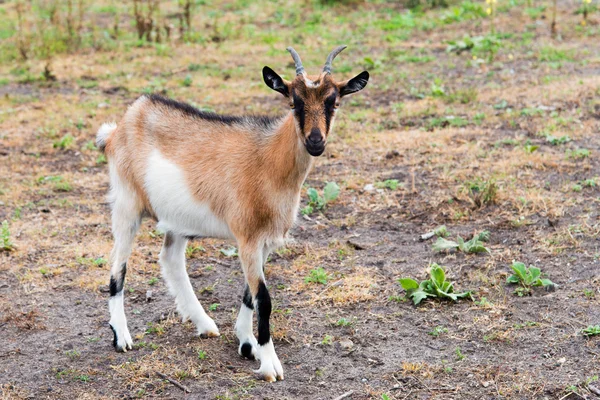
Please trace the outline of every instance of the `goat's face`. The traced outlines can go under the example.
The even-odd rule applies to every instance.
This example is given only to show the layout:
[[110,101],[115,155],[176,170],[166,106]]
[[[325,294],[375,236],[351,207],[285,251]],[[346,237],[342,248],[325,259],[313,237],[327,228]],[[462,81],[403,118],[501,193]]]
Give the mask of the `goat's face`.
[[324,152],[328,136],[332,126],[336,111],[339,106],[341,98],[364,88],[367,84],[369,77],[369,73],[365,71],[350,80],[337,82],[331,77],[331,62],[337,53],[329,57],[323,72],[317,77],[310,77],[305,74],[299,58],[293,49],[288,48],[294,57],[297,74],[294,80],[290,82],[283,79],[268,67],[263,67],[263,77],[265,82],[270,88],[279,92],[288,99],[290,107],[293,111],[298,132],[309,154],[313,156],[319,156]]

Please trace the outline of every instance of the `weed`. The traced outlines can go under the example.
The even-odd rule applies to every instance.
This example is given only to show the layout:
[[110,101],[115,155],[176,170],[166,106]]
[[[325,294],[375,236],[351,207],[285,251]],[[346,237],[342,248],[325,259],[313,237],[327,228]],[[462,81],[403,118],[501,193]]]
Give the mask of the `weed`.
[[354,325],[354,324],[356,321],[356,317],[355,317],[350,320],[349,320],[345,318],[341,318],[336,321],[335,325],[341,327],[346,327]]
[[75,350],[69,350],[64,353],[68,356],[68,357],[72,359],[76,359],[80,357],[81,355],[79,351]]
[[385,188],[392,190],[396,190],[399,186],[400,185],[398,180],[396,179],[389,179],[382,182],[376,182],[375,185],[376,188],[384,189]]
[[581,330],[581,333],[586,336],[589,337],[597,335],[600,335],[600,325],[591,325],[586,328]]
[[421,241],[422,240],[426,240],[431,238],[435,236],[444,238],[448,236],[450,234],[449,233],[445,225],[442,225],[437,227],[433,230],[426,233],[420,236]]
[[461,298],[468,298],[473,300],[471,291],[460,293],[454,293],[453,283],[446,281],[446,275],[444,269],[436,263],[430,264],[430,279],[423,281],[419,284],[416,280],[409,278],[402,278],[398,280],[404,290],[407,292],[408,297],[412,299],[415,305],[418,305],[420,302],[428,297],[433,297],[441,299],[452,299],[454,302]]
[[197,353],[198,359],[201,360],[205,360],[208,356],[208,354],[203,350],[198,350]]
[[583,292],[584,296],[588,299],[593,299],[595,297],[595,293],[594,291],[589,289],[585,289]]
[[567,158],[573,160],[584,159],[590,156],[591,153],[590,150],[583,148],[578,148],[580,149],[567,150],[566,153]]
[[73,144],[75,139],[72,135],[68,134],[67,134],[62,137],[62,138],[58,140],[53,143],[53,147],[56,148],[63,150],[69,149]]
[[159,278],[155,277],[151,277],[153,278],[149,279],[147,283],[152,286],[159,282]]
[[537,145],[526,144],[524,147],[525,152],[529,154],[533,153],[534,152],[540,147]]
[[190,87],[192,85],[193,81],[191,76],[189,75],[187,75],[182,82],[182,86],[186,87]]
[[331,345],[333,342],[333,336],[329,335],[325,335],[325,336],[321,342],[322,345]]
[[498,36],[491,34],[490,35],[473,37],[465,36],[461,40],[449,41],[446,51],[460,54],[465,51],[471,51],[475,57],[482,56],[487,57],[488,62],[492,62],[502,43]]
[[318,268],[311,270],[309,274],[304,280],[305,283],[313,283],[326,284],[330,278],[326,271],[321,267],[318,267]]
[[59,175],[60,176],[52,176],[42,177],[38,179],[38,183],[49,183],[47,182],[53,183],[53,189],[58,192],[68,192],[72,190],[72,186],[66,179]]
[[210,305],[209,308],[210,311],[216,311],[218,307],[221,304],[219,303],[214,303]]
[[462,352],[459,346],[455,349],[455,353],[457,361],[461,361],[465,359],[466,357]]
[[513,292],[520,297],[531,293],[532,287],[538,286],[549,287],[554,287],[555,285],[551,280],[542,278],[542,274],[541,269],[534,266],[526,267],[524,263],[514,261],[511,267],[514,272],[515,273],[507,278],[507,283],[522,285]]
[[432,336],[437,337],[444,333],[448,333],[448,329],[442,326],[437,326],[431,331],[427,333]]
[[91,380],[89,376],[87,375],[81,374],[83,375],[76,376],[75,379],[85,383],[89,382]]
[[11,251],[15,249],[15,247],[10,238],[10,233],[8,221],[4,220],[2,223],[2,225],[0,233],[0,240],[2,247],[1,249],[4,251]]
[[226,257],[230,258],[234,257],[238,257],[238,249],[235,247],[230,247],[226,249],[220,249],[220,253],[224,255]]
[[330,203],[334,201],[339,197],[340,189],[338,185],[334,182],[330,182],[326,184],[323,190],[323,195],[319,194],[315,188],[308,188],[307,193],[309,200],[308,205],[301,210],[302,214],[306,215],[310,215],[316,210],[323,210]]
[[480,178],[476,178],[476,179],[466,182],[464,186],[469,196],[473,202],[475,206],[480,208],[485,205],[492,204],[495,202],[498,190],[498,187],[494,179],[484,180]]
[[457,250],[468,254],[485,252],[490,253],[489,249],[483,243],[489,241],[490,235],[489,231],[483,231],[482,233],[476,234],[469,240],[465,242],[460,236],[457,236],[457,241],[449,240],[439,236],[437,240],[432,247],[435,252],[439,252],[451,250]]
[[571,141],[571,138],[567,135],[562,136],[557,138],[549,134],[545,136],[548,143],[549,143],[555,146],[567,143]]
[[159,336],[163,334],[164,334],[164,328],[163,326],[159,324],[155,324],[151,322],[148,322],[147,325],[148,326],[145,332],[148,334],[153,333]]
[[187,245],[185,253],[186,253],[186,258],[191,258],[197,253],[202,252],[206,252],[206,250],[204,247],[200,246]]

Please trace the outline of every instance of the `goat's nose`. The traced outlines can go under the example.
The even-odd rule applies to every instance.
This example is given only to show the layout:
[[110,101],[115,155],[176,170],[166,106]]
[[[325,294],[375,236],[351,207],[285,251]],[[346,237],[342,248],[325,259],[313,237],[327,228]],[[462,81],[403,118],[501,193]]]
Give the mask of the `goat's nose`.
[[308,138],[309,142],[310,142],[313,144],[317,144],[323,141],[323,137],[319,128],[313,128]]

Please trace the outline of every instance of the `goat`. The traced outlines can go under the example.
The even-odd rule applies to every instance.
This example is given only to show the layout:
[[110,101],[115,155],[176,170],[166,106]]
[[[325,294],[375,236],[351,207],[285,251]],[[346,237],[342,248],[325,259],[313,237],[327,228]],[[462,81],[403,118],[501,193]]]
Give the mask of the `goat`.
[[[260,368],[254,371],[267,381],[283,380],[283,370],[270,337],[271,300],[265,281],[263,267],[271,250],[281,246],[297,215],[302,185],[313,164],[313,158],[324,152],[340,98],[361,90],[367,85],[369,74],[365,71],[351,79],[336,83],[331,76],[332,60],[347,46],[340,46],[330,52],[321,75],[310,77],[306,74],[298,53],[288,47],[295,63],[296,75],[293,81],[286,81],[266,65],[262,71],[265,84],[288,99],[291,111],[283,117],[275,118],[246,116],[234,117],[202,112],[191,106],[156,95],[145,95],[137,99],[128,109],[119,124],[102,124],[97,135],[97,145],[106,155],[109,164],[110,186],[109,199],[112,209],[112,231],[114,238],[109,290],[110,325],[116,350],[126,352],[133,344],[126,322],[123,291],[127,263],[135,236],[143,216],[150,216],[158,222],[157,229],[165,232],[159,263],[168,289],[175,298],[177,310],[184,320],[191,319],[201,337],[219,336],[219,331],[215,323],[206,313],[194,293],[185,267],[185,251],[188,238],[210,237],[236,240],[246,283],[241,306],[235,327],[239,343],[238,352],[243,357],[260,360]],[[258,340],[253,333],[253,310],[257,310]]]

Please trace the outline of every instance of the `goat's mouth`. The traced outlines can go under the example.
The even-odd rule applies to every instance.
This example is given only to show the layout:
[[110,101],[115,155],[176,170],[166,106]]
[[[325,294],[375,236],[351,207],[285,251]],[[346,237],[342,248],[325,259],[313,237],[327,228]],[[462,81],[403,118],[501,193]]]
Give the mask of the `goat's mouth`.
[[316,144],[312,143],[308,140],[305,144],[305,146],[308,152],[311,156],[317,157],[321,155],[324,151],[326,146],[326,142],[322,141]]

